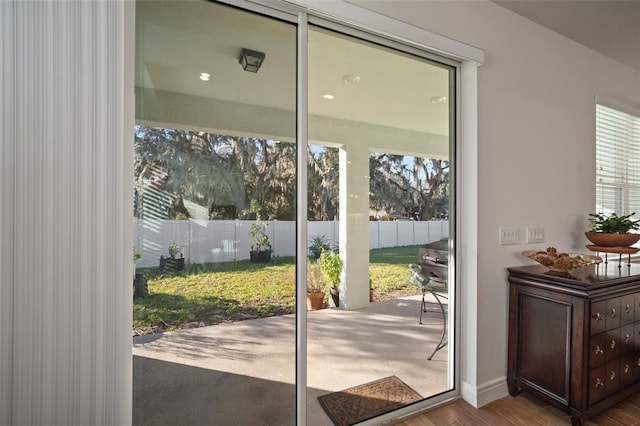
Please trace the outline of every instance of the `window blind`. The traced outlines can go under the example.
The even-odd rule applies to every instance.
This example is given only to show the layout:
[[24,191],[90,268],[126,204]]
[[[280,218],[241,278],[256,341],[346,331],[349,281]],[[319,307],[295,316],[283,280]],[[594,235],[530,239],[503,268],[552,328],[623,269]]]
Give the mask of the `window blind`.
[[640,216],[640,117],[602,105],[596,104],[596,212],[608,214],[615,213],[619,215],[637,212],[636,215]]

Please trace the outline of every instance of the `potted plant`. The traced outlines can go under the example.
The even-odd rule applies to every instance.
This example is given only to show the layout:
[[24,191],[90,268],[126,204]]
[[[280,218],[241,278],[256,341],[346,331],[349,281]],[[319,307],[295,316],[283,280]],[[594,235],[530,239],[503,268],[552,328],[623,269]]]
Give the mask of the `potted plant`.
[[322,309],[324,305],[325,288],[326,286],[323,274],[320,269],[320,265],[316,263],[307,262],[307,310],[315,310]]
[[311,237],[310,244],[308,248],[312,255],[315,259],[319,259],[319,258],[323,251],[329,251],[331,247],[330,246],[326,235],[319,235],[317,234]]
[[134,298],[142,297],[146,297],[148,294],[147,280],[144,274],[138,273],[135,270],[137,264],[141,258],[141,252],[133,246],[134,279],[133,283],[134,293]]
[[265,263],[270,261],[272,251],[272,247],[268,235],[265,233],[269,223],[262,220],[261,211],[261,206],[257,201],[252,200],[249,209],[243,211],[244,215],[254,213],[256,220],[250,227],[249,234],[253,242],[250,252],[250,261],[253,263]]
[[636,243],[640,238],[640,234],[629,233],[640,228],[639,220],[630,219],[635,213],[619,216],[615,213],[608,215],[600,213],[589,213],[590,231],[585,232],[585,236],[597,247],[628,247]]
[[[164,271],[167,270],[171,270],[176,271],[184,269],[185,261],[184,256],[181,252],[182,248],[182,245],[176,241],[171,241],[168,248],[169,257],[160,256],[160,269]],[[180,256],[178,259],[178,253]]]
[[339,292],[341,269],[341,263],[338,252],[332,251],[328,251],[324,250],[321,254],[318,263],[322,272],[330,285],[330,303],[332,307],[339,307]]
[[374,295],[375,297],[373,286],[373,281],[370,273],[369,278],[369,301],[372,302],[374,301]]

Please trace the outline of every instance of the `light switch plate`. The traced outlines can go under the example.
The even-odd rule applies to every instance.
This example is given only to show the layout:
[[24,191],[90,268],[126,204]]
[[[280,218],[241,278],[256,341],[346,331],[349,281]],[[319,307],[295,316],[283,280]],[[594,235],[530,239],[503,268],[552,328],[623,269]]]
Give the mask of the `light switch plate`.
[[526,243],[544,243],[544,226],[527,226]]
[[516,227],[501,227],[499,231],[499,245],[515,245],[520,243],[520,229]]

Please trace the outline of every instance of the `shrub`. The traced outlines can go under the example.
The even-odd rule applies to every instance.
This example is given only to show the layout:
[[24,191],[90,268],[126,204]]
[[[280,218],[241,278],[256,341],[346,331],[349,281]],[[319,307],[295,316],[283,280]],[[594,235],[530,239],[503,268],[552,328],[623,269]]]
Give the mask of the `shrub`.
[[320,256],[318,261],[321,270],[327,279],[327,280],[333,288],[338,288],[340,283],[341,265],[339,254],[333,251],[323,251]]
[[315,235],[311,237],[310,244],[308,248],[313,255],[315,259],[318,259],[321,255],[323,251],[330,251],[330,246],[327,238],[325,233],[325,235]]

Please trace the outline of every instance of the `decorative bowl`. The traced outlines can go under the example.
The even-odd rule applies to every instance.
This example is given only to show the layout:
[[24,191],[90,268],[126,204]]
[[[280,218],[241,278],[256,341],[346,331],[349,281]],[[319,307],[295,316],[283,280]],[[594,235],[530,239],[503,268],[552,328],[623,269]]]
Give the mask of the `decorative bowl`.
[[585,232],[585,236],[596,246],[601,247],[628,247],[636,243],[640,238],[640,234],[632,234],[630,233],[624,234],[593,232]]
[[562,271],[564,272],[585,267],[589,265],[597,264],[602,262],[602,258],[598,256],[572,253],[558,253],[552,246],[545,251],[540,251],[528,250],[523,252],[523,255],[554,271]]

